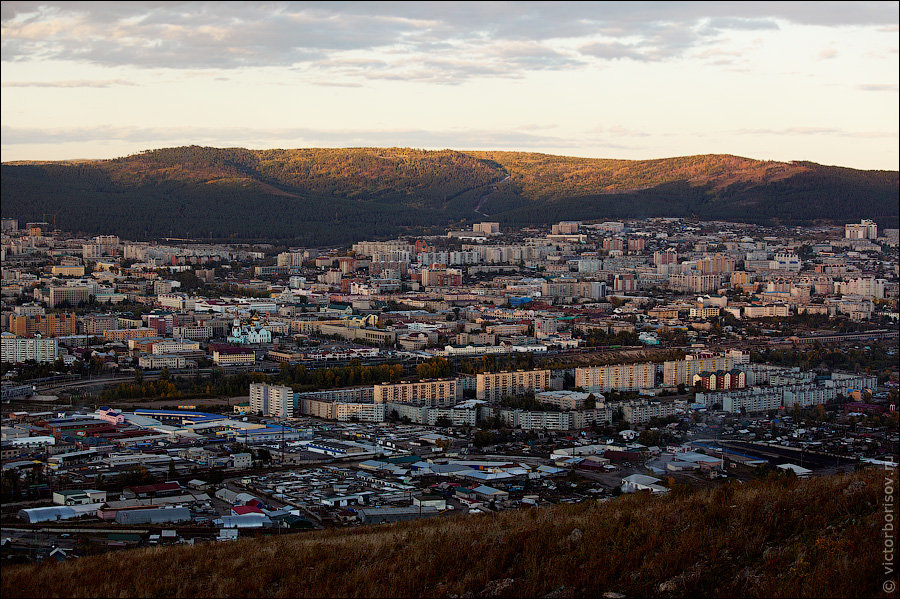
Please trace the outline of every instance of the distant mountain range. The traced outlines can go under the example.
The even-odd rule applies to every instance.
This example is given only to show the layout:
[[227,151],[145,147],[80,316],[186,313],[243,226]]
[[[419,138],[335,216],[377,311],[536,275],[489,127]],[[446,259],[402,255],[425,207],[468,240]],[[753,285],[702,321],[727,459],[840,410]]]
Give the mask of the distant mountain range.
[[898,227],[898,171],[861,171],[803,162],[760,161],[729,155],[706,155],[650,160],[589,159],[532,153],[378,148],[257,150],[190,146],[149,151],[113,160],[3,163],[2,168],[2,216],[27,221],[46,220],[59,228],[88,234],[114,233],[126,238],[195,237],[222,240],[268,240],[307,245],[340,244],[362,239],[434,231],[488,219],[510,225],[549,224],[557,221],[654,217],[686,217],[766,224],[843,223],[871,217],[882,227]]

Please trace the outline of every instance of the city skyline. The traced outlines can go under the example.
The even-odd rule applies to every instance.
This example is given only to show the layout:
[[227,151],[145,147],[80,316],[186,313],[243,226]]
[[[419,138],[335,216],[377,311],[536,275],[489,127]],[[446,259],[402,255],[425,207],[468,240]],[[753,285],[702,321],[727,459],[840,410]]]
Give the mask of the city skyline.
[[589,157],[639,159],[718,152],[772,160],[807,160],[856,168],[896,170],[898,163],[898,9],[897,3],[488,3],[95,3],[11,2],[3,3],[2,161],[117,157],[153,148],[193,144],[255,148],[379,146],[530,151]]

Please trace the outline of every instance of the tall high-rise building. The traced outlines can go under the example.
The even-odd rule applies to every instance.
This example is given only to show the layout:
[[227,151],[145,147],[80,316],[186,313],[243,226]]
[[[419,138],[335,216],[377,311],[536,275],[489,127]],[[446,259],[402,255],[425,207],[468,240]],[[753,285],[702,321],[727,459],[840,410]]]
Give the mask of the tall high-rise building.
[[873,239],[877,238],[877,226],[874,221],[867,219],[863,219],[860,223],[854,224],[845,224],[845,238],[850,239]]
[[250,396],[250,411],[261,415],[283,417],[294,417],[300,414],[299,403],[299,394],[286,386],[278,386],[261,383],[251,383],[249,392]]

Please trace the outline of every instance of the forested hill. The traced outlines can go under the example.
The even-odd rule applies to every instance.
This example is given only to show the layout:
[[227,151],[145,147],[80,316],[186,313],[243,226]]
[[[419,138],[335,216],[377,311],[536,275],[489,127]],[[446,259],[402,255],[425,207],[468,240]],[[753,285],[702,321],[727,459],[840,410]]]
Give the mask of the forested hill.
[[61,229],[90,233],[115,233],[132,240],[166,236],[245,240],[268,239],[311,245],[327,244],[431,230],[485,220],[521,225],[577,220],[662,216],[676,216],[764,223],[803,224],[817,220],[841,223],[871,217],[882,227],[898,226],[898,173],[894,171],[865,171],[797,162],[758,161],[724,154],[637,161],[576,158],[533,153],[434,151],[394,148],[262,150],[223,149],[192,146],[151,151],[114,160],[2,164],[2,216],[28,220],[48,220]]

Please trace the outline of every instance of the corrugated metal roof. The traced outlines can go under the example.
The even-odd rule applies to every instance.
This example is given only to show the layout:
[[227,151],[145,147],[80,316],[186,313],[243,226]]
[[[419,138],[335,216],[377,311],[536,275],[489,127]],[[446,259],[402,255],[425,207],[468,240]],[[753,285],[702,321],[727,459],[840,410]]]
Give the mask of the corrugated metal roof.
[[119,511],[116,515],[116,522],[122,524],[158,523],[169,522],[177,522],[190,520],[190,510],[185,507],[171,508],[139,509],[123,511]]

